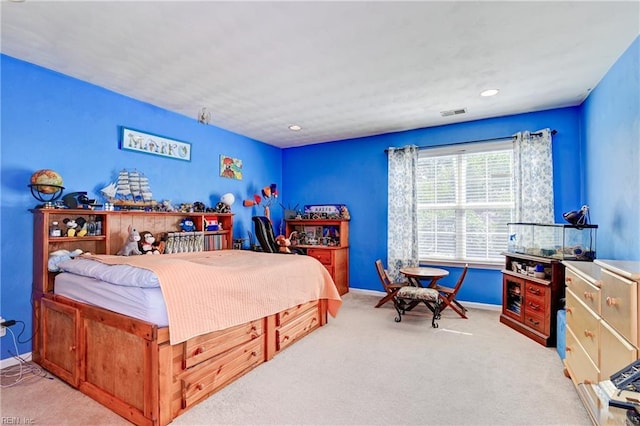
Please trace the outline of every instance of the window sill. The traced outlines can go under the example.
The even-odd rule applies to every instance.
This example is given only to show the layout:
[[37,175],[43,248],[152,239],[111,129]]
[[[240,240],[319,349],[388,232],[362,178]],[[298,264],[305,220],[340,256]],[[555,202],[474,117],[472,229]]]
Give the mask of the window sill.
[[496,270],[500,270],[504,268],[504,262],[478,262],[458,260],[451,260],[451,261],[440,259],[419,259],[419,266],[431,266],[454,267],[458,267],[462,268],[466,264],[468,264],[469,268],[478,269]]

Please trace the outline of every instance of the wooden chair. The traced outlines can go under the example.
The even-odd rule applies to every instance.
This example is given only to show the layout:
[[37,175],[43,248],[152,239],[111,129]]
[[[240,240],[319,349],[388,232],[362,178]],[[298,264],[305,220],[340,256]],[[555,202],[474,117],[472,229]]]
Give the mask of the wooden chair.
[[381,260],[379,258],[375,262],[376,269],[378,273],[379,277],[384,289],[387,294],[382,298],[379,301],[375,306],[376,309],[383,305],[388,301],[392,301],[395,294],[401,287],[410,285],[410,283],[406,281],[404,282],[398,282],[392,283],[389,278],[384,268]]
[[455,286],[452,288],[439,285],[436,283],[435,289],[439,292],[441,301],[443,305],[441,311],[449,307],[461,316],[462,318],[467,319],[466,313],[467,309],[463,306],[456,300],[456,296],[462,285],[467,273],[468,269],[468,264],[466,264]]

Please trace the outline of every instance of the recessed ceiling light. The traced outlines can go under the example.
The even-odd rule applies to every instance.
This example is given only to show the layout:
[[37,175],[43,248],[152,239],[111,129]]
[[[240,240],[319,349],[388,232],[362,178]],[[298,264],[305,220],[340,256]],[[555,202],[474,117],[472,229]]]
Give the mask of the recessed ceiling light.
[[297,125],[292,125],[288,126],[289,130],[294,131],[298,131],[302,129],[301,126]]
[[479,94],[483,97],[488,97],[497,95],[499,93],[499,89],[487,89],[489,90],[485,90]]

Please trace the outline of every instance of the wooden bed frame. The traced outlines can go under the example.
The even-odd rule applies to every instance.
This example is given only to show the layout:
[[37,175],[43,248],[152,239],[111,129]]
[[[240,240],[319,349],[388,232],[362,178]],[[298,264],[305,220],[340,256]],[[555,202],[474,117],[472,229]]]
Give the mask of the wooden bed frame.
[[227,329],[206,334],[175,345],[169,343],[169,327],[159,328],[153,324],[53,294],[46,294],[36,302],[36,315],[40,329],[34,360],[55,375],[128,420],[139,425],[165,425],[196,404],[262,363],[269,360],[286,347],[327,322],[327,300],[320,300],[292,307],[277,314]]
[[[291,307],[281,312],[237,326],[199,336],[171,346],[169,326],[160,328],[150,323],[54,294],[55,274],[47,270],[48,253],[62,248],[71,251],[77,248],[96,254],[114,254],[123,243],[129,226],[154,233],[179,231],[180,220],[189,215],[201,231],[206,216],[215,215],[224,230],[210,233],[224,236],[228,248],[232,248],[233,214],[117,211],[116,212],[63,209],[34,209],[33,318],[34,337],[32,352],[34,361],[79,390],[135,424],[144,425],[166,425],[182,413],[262,363],[269,360],[289,345],[327,323],[327,300],[318,300]],[[97,236],[49,238],[48,231],[54,220],[61,223],[65,217],[83,216],[87,220],[91,214],[102,222],[103,232]]]

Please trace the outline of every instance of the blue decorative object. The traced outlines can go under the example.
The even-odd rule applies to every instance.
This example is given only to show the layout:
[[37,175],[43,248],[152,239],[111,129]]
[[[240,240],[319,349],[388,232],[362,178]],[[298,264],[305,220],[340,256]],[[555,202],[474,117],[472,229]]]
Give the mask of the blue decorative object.
[[186,232],[190,232],[195,230],[195,226],[193,221],[191,218],[187,217],[182,220],[180,224],[181,229]]

